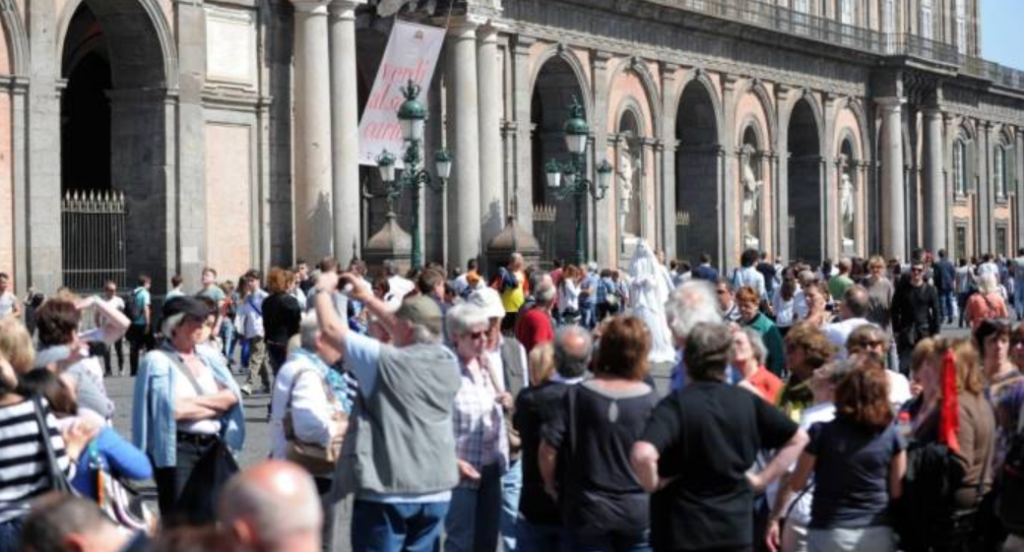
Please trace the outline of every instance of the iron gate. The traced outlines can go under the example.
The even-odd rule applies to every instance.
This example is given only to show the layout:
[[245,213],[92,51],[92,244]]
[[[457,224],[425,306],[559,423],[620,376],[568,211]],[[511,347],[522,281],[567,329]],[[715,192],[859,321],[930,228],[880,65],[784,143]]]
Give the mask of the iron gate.
[[61,205],[62,231],[62,249],[63,283],[77,293],[101,292],[106,281],[113,280],[121,290],[127,287],[126,205],[123,193],[118,191],[70,191],[66,193]]

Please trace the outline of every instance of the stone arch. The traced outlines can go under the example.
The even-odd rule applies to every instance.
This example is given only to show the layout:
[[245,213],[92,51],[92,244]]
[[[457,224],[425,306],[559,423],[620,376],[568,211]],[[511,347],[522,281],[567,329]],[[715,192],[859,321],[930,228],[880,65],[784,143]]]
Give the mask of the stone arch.
[[537,63],[531,87],[531,169],[532,194],[534,205],[543,206],[544,212],[535,213],[533,233],[539,240],[545,259],[573,259],[575,255],[575,231],[572,215],[574,206],[572,198],[559,199],[547,187],[546,164],[553,159],[563,163],[569,159],[569,153],[564,139],[563,126],[569,115],[569,106],[575,97],[583,107],[585,119],[591,124],[593,120],[592,102],[588,93],[587,81],[579,60],[569,51],[556,46],[547,50],[542,62]]
[[767,152],[771,150],[771,142],[766,136],[767,132],[762,127],[759,121],[754,114],[747,114],[738,127],[739,131],[737,134],[737,149],[742,149],[750,143],[749,136],[753,135],[753,141],[756,146],[754,149],[758,152]]
[[593,99],[588,75],[584,65],[575,52],[564,44],[553,44],[540,53],[535,60],[531,76],[529,89],[532,96],[535,92],[539,80],[546,66],[555,58],[566,64],[576,79],[580,93],[580,101],[584,108],[589,122],[591,115],[594,111]]
[[707,96],[714,113],[714,125],[718,133],[716,139],[718,144],[725,144],[724,131],[724,110],[717,86],[704,69],[700,68],[694,68],[686,73],[681,80],[678,94],[672,103],[674,107],[673,119],[679,119],[679,109],[682,105],[684,95],[691,84],[699,85]]
[[650,115],[651,123],[650,136],[661,136],[662,103],[660,99],[661,95],[648,66],[641,58],[634,56],[620,62],[609,76],[609,89],[613,89],[616,82],[624,73],[631,71],[636,74],[644,91],[647,111]]
[[678,145],[676,149],[676,228],[677,258],[688,259],[695,263],[700,255],[707,254],[720,263],[723,226],[723,211],[721,207],[721,156],[723,152],[724,116],[721,102],[714,84],[705,72],[696,69],[688,79],[684,79],[678,100],[675,121]]
[[[170,193],[176,172],[173,156],[177,128],[168,122],[167,101],[176,90],[178,66],[170,30],[157,0],[71,0],[59,16],[56,39],[58,76],[68,79],[61,99],[61,183],[65,190],[109,190],[123,193],[127,204],[125,271],[130,277],[142,272],[153,274],[156,293],[162,292],[175,255],[173,240],[147,240],[155,233],[162,235],[175,225],[173,205],[178,201]],[[63,246],[65,254],[77,251],[74,243]],[[65,255],[65,263],[77,262]]]
[[847,97],[845,101],[845,108],[851,112],[856,120],[860,139],[858,144],[860,155],[859,160],[866,161],[871,158],[869,140],[870,134],[868,120],[863,105],[860,100],[852,97]]
[[13,75],[27,76],[30,70],[30,53],[28,33],[21,13],[16,2],[10,2],[0,10],[0,19],[6,39],[10,70]]
[[[760,104],[767,127],[765,131],[763,146],[765,151],[774,151],[776,147],[778,116],[774,103],[764,83],[759,79],[746,79],[739,87],[736,92],[736,105],[732,107],[737,118],[738,118],[742,100],[748,93],[753,94]],[[740,125],[739,129],[744,128]]]
[[[69,0],[58,17],[55,39],[55,59],[63,60],[66,46],[65,42],[72,19],[80,6],[85,3],[101,20],[115,18],[123,20],[106,26],[110,28],[111,42],[119,45],[120,52],[112,52],[112,63],[116,65],[115,71],[121,74],[122,83],[113,83],[119,88],[134,87],[137,80],[143,86],[158,82],[165,88],[173,90],[178,86],[178,62],[173,33],[157,0]],[[151,40],[140,40],[131,33],[140,30],[152,30]],[[146,67],[155,56],[163,61],[158,67]],[[133,68],[144,73],[138,78],[125,78],[133,73]],[[160,72],[162,76],[155,80],[150,72]],[[129,49],[127,44],[132,44],[133,48]]]
[[788,190],[789,212],[794,221],[790,226],[790,246],[792,258],[816,263],[820,262],[823,253],[825,229],[823,225],[823,176],[822,172],[823,132],[822,120],[811,95],[806,94],[794,102],[788,123],[788,171],[789,179]]

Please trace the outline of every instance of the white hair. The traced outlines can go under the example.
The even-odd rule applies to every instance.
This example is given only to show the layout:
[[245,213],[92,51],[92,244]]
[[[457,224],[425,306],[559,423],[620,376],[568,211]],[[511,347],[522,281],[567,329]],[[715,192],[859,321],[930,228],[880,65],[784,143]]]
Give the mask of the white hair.
[[666,316],[669,327],[677,341],[685,342],[689,334],[696,325],[700,323],[720,324],[722,319],[715,296],[713,286],[708,282],[700,280],[692,280],[679,286],[670,296],[666,306]]
[[998,283],[995,274],[990,273],[986,273],[979,276],[978,287],[980,292],[984,294],[989,294],[998,291]]
[[489,319],[486,312],[477,306],[470,303],[461,303],[449,309],[446,318],[447,328],[450,336],[464,335],[474,328],[489,325]]
[[299,328],[300,346],[301,348],[311,352],[317,352],[317,342],[321,334],[321,329],[319,323],[318,317],[314,309],[304,314],[301,319]]
[[752,328],[748,327],[743,327],[741,330],[747,337],[754,357],[756,358],[759,365],[763,365],[767,359],[768,352],[761,334]]

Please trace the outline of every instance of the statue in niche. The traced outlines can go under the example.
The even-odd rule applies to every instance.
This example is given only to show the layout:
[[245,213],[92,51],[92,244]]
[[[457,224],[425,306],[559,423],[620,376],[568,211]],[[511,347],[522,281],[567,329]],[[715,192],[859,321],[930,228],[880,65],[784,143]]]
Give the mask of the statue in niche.
[[852,246],[854,239],[854,226],[856,210],[854,191],[852,180],[848,172],[844,171],[842,174],[839,187],[840,209],[841,231],[844,246]]
[[618,196],[619,202],[618,211],[621,232],[636,236],[640,235],[639,220],[639,214],[635,212],[634,204],[637,200],[636,194],[638,183],[638,173],[637,168],[639,160],[632,151],[629,141],[625,141],[620,149],[616,171],[618,179]]
[[753,156],[746,154],[742,174],[743,193],[742,210],[744,237],[745,247],[760,248],[759,236],[760,212],[760,195],[763,182],[757,180],[753,167]]

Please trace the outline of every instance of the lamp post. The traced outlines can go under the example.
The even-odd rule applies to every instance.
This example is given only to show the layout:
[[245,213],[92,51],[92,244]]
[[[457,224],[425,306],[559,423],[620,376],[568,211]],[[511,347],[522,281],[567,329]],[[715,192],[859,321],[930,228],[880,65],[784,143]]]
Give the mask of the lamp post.
[[412,191],[411,256],[411,269],[417,270],[423,267],[423,258],[421,232],[419,218],[421,188],[425,185],[438,193],[443,190],[451,172],[452,164],[452,155],[445,149],[439,150],[434,157],[436,177],[431,176],[422,166],[421,146],[423,142],[427,108],[417,99],[422,89],[410,79],[408,84],[400,90],[406,98],[398,110],[398,118],[401,126],[405,150],[402,154],[403,168],[400,175],[396,175],[396,156],[385,150],[376,158],[381,178],[387,188],[385,194],[388,200],[389,214],[393,211],[393,203],[406,190]]
[[597,185],[586,177],[586,150],[589,137],[589,128],[584,118],[583,108],[575,97],[569,108],[569,118],[566,122],[563,129],[567,146],[570,154],[568,161],[563,164],[555,159],[549,160],[545,166],[547,182],[556,199],[560,200],[572,197],[574,201],[574,217],[576,240],[576,263],[582,265],[585,261],[583,223],[583,202],[588,196],[599,202],[605,198],[612,169],[607,160],[602,160],[597,169]]

